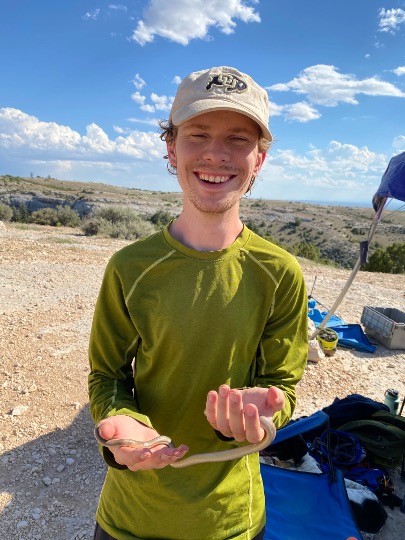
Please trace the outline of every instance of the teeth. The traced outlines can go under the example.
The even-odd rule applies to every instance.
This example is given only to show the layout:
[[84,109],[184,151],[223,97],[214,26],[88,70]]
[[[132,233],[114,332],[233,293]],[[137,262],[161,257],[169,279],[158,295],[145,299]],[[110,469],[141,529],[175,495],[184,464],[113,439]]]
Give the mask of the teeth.
[[230,177],[228,176],[209,176],[211,175],[200,173],[202,174],[199,174],[200,179],[207,181],[211,183],[222,183],[227,181]]

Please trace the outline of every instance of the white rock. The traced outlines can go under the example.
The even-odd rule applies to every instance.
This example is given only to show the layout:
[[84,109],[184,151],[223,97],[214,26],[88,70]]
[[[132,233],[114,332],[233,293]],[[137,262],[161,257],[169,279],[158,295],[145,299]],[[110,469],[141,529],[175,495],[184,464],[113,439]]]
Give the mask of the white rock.
[[43,479],[42,477],[42,481],[45,485],[50,486],[52,483],[52,479],[48,477],[44,477]]
[[11,415],[14,416],[18,416],[23,414],[28,410],[28,406],[22,405],[18,405],[11,410]]

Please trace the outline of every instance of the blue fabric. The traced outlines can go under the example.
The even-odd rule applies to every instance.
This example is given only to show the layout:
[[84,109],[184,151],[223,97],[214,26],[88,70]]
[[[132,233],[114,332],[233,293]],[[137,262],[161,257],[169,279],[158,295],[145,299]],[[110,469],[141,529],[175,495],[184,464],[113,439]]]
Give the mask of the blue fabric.
[[372,345],[369,341],[362,328],[359,324],[349,324],[347,325],[343,325],[333,326],[329,327],[336,332],[338,336],[338,345],[344,346],[349,348],[353,348],[357,350],[369,352],[374,353],[376,350],[376,346]]
[[[329,473],[307,473],[261,464],[261,472],[263,480],[266,499],[266,515],[267,521],[264,540],[345,540],[350,537],[360,540],[363,538],[355,522],[348,499],[343,477],[340,470],[336,470],[333,480]],[[328,415],[320,411],[308,417],[300,419],[288,425],[277,432],[275,443],[326,425],[328,421]]]
[[359,540],[363,538],[354,520],[348,499],[341,471],[336,471],[336,480],[330,484],[328,473],[315,474],[295,471],[261,464],[261,472],[264,483],[266,502],[266,517],[267,521],[264,540],[345,540],[351,537]]
[[382,178],[381,183],[374,197],[381,197],[394,198],[405,202],[405,152],[404,152],[392,158],[391,159],[385,172]]
[[[319,325],[323,320],[327,314],[328,312],[326,311],[322,312],[318,309],[317,308],[313,308],[308,311],[308,316],[314,323],[317,328]],[[333,314],[326,324],[326,327],[329,327],[346,323],[340,318],[337,315]]]

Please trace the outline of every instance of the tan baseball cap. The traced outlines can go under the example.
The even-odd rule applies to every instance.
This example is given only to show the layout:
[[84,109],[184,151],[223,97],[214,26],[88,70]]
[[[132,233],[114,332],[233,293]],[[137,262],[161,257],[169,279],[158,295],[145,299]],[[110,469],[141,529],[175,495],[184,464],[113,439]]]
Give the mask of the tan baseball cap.
[[269,120],[269,102],[266,90],[257,84],[250,76],[230,67],[221,66],[189,74],[179,85],[170,113],[169,119],[176,127],[188,120],[206,112],[218,110],[231,110],[243,114],[256,122],[260,127],[264,138],[272,142],[272,136],[268,128]]

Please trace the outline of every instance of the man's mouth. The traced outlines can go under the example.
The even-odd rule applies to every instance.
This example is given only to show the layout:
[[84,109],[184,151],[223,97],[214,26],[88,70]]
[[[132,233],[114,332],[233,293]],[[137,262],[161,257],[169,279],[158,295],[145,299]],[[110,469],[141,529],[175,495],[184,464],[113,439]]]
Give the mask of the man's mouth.
[[206,173],[201,172],[197,172],[195,173],[199,178],[201,180],[210,183],[222,183],[226,182],[231,179],[235,175],[214,175]]

